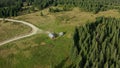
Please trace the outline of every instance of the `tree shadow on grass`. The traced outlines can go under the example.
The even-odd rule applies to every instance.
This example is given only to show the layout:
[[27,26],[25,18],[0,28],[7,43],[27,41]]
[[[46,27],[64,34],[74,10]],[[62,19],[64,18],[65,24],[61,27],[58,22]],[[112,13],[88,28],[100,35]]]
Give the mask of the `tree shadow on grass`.
[[59,63],[59,64],[54,67],[55,68],[63,68],[66,63],[68,59],[68,57],[64,59]]

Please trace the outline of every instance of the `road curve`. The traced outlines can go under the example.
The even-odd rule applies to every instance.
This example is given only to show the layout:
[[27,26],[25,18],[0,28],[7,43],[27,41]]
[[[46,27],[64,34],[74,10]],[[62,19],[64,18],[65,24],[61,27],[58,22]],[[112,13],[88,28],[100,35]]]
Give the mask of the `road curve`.
[[0,46],[1,46],[8,43],[21,39],[27,37],[37,34],[38,32],[42,32],[42,30],[38,28],[32,24],[31,24],[28,22],[16,20],[10,19],[6,19],[0,18],[0,20],[3,20],[8,21],[21,23],[28,26],[32,28],[32,31],[29,33],[22,36],[20,36],[6,40],[2,42],[0,42]]

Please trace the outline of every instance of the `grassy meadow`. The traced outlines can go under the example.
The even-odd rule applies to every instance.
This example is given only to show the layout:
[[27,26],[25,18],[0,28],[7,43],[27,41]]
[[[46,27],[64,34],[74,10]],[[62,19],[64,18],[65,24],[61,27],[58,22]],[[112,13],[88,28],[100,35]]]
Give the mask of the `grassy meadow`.
[[3,21],[5,22],[1,21],[0,22],[0,42],[1,42],[8,39],[18,36],[25,34],[31,31],[31,27],[30,29],[29,27],[19,23],[13,22]]
[[66,33],[63,37],[59,37],[53,40],[49,39],[47,34],[38,34],[31,37],[30,37],[13,42],[0,47],[0,67],[3,68],[40,68],[52,68],[53,66],[57,68],[65,68],[69,66],[70,62],[68,58],[68,57],[70,54],[70,50],[73,43],[73,35],[74,29],[76,26],[80,26],[85,24],[89,22],[95,21],[96,17],[102,16],[109,17],[109,16],[113,17],[120,18],[120,13],[116,10],[112,10],[101,12],[97,13],[99,14],[94,14],[90,12],[84,12],[77,8],[75,8],[71,11],[62,12],[52,13],[48,12],[48,9],[46,9],[42,10],[43,14],[43,16],[40,16],[41,11],[40,11],[33,13],[16,17],[15,19],[26,21],[27,21],[33,24],[41,29],[45,30],[46,31],[56,32],[57,33],[62,32],[66,32]]

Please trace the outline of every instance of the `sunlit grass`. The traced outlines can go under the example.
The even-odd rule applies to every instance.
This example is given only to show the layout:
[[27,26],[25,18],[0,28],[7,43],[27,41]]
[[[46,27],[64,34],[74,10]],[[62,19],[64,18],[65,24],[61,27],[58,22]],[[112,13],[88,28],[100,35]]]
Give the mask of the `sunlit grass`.
[[15,22],[6,22],[8,21],[4,22],[0,21],[0,42],[1,42],[8,39],[21,35],[29,33],[31,30],[31,28],[22,24]]

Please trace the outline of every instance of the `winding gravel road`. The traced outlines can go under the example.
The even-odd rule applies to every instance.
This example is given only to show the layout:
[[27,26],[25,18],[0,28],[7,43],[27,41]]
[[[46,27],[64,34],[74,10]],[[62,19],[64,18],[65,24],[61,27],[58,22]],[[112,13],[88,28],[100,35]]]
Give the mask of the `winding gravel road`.
[[28,22],[16,20],[10,19],[6,19],[0,18],[0,20],[2,20],[14,22],[21,23],[28,26],[32,28],[32,31],[29,33],[22,36],[20,36],[6,40],[2,42],[0,42],[0,46],[2,46],[3,45],[14,41],[17,40],[27,37],[34,35],[38,33],[42,33],[44,31],[38,28],[32,24],[31,24]]

